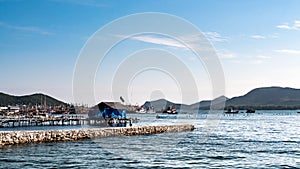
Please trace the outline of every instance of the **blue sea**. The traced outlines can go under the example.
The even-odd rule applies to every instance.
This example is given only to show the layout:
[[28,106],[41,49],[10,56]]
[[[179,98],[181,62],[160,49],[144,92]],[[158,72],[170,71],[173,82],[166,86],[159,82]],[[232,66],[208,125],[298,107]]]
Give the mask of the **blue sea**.
[[[91,140],[84,140],[73,142],[45,143],[37,144],[13,146],[2,148],[0,154],[0,167],[3,168],[144,168],[257,168],[300,168],[300,114],[293,110],[289,111],[270,110],[268,111],[258,111],[254,114],[241,113],[236,115],[221,115],[210,118],[207,112],[191,113],[185,113],[177,115],[177,119],[155,119],[156,114],[132,114],[127,116],[140,118],[140,122],[133,125],[159,125],[183,123],[195,124],[196,128],[193,132],[160,134],[154,135],[113,137]],[[70,126],[66,127],[51,127],[21,128],[21,130],[83,128],[89,127],[87,126]],[[20,130],[20,128],[4,129],[7,130]]]

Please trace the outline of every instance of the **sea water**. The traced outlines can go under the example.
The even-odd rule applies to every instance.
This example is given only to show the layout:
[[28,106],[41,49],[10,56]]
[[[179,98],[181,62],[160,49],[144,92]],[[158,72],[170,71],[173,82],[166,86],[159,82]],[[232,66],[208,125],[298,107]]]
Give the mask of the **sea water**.
[[[128,116],[140,118],[140,122],[133,125],[161,125],[181,123],[192,123],[197,127],[193,132],[179,133],[170,133],[153,135],[135,136],[128,136],[105,138],[72,142],[47,143],[13,146],[2,148],[0,152],[0,167],[3,168],[300,168],[300,114],[295,111],[270,111],[258,111],[254,114],[241,113],[236,115],[226,115],[222,114],[213,120],[212,126],[207,120],[209,116],[208,112],[192,113],[187,113],[176,115],[178,119],[155,119],[156,114],[133,114]],[[89,126],[71,126],[71,128],[84,128]],[[38,129],[58,129],[48,127]]]

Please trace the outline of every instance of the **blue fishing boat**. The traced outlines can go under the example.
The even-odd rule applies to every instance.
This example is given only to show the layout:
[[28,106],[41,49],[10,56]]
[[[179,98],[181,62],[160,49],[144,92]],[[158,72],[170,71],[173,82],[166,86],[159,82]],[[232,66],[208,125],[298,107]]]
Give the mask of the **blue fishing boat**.
[[177,116],[171,115],[157,115],[156,118],[159,119],[177,119]]

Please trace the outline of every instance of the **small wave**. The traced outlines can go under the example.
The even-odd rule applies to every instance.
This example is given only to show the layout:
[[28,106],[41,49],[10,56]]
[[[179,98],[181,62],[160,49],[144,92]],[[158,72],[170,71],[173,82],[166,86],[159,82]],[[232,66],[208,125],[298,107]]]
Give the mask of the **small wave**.
[[229,160],[238,159],[245,158],[247,157],[235,156],[208,156],[206,157],[210,159],[225,160]]
[[138,164],[142,162],[139,161],[129,161],[124,163],[128,164]]
[[275,141],[269,140],[270,141],[264,140],[266,141],[262,140],[235,140],[239,142],[254,143],[295,143],[300,144],[300,141],[294,141],[290,140],[284,141],[279,140],[277,141],[273,140]]
[[252,153],[256,153],[254,152],[259,153],[275,154],[293,154],[291,155],[297,154],[300,152],[296,150],[259,150],[257,151],[252,151]]
[[285,165],[269,165],[266,167],[273,168],[282,168],[295,169],[299,169],[299,166]]

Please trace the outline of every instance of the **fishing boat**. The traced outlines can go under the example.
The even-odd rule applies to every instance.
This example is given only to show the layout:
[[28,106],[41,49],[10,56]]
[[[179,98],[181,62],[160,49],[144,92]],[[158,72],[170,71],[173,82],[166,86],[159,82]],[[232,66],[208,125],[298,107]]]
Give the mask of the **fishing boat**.
[[171,115],[157,115],[156,118],[159,119],[177,119],[177,116]]
[[164,113],[171,114],[178,114],[178,113],[175,106],[173,105],[171,106],[170,106],[166,109],[162,112]]
[[223,113],[227,114],[238,114],[239,112],[239,110],[228,109],[226,112]]

